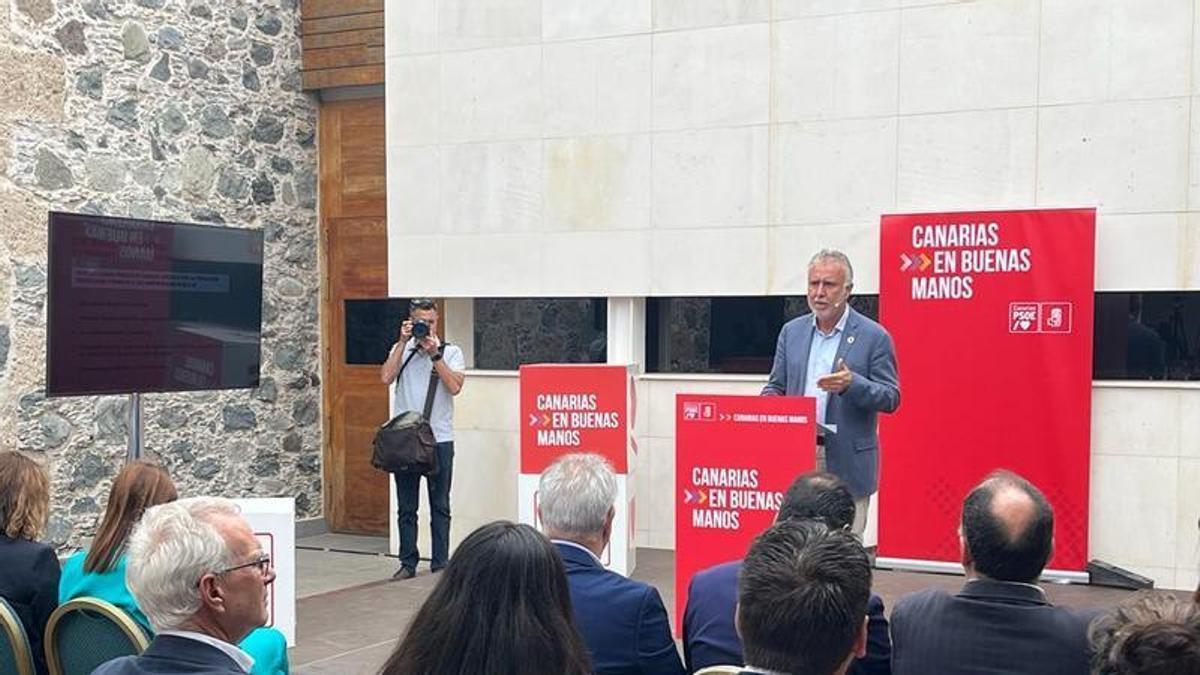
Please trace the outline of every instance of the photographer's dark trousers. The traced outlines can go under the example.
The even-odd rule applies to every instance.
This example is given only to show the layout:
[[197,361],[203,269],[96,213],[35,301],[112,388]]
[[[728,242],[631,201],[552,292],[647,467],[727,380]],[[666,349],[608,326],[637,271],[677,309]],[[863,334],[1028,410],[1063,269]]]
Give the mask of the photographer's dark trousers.
[[[431,510],[431,538],[432,542],[431,569],[437,571],[447,565],[451,517],[450,508],[450,494],[453,469],[454,445],[452,441],[437,443],[438,468],[438,473],[425,477]],[[394,474],[398,504],[399,558],[402,567],[415,570],[419,559],[417,541],[419,490],[422,476],[410,474]]]

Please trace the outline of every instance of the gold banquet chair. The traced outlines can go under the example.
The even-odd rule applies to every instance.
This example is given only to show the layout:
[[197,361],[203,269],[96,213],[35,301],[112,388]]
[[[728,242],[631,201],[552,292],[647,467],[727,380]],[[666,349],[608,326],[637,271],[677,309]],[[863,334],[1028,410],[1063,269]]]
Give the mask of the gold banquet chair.
[[45,647],[49,675],[89,675],[99,665],[123,656],[140,654],[149,645],[149,639],[145,632],[130,615],[113,605],[97,598],[80,597],[61,605],[52,613],[47,625]]
[[34,675],[34,666],[31,647],[23,625],[12,608],[5,599],[0,598],[0,673],[15,673],[15,675]]

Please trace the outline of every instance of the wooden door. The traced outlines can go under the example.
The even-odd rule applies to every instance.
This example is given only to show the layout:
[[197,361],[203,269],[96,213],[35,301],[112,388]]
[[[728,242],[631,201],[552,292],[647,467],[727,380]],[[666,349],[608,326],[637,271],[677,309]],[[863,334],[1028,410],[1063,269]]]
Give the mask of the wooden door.
[[388,417],[388,388],[379,382],[379,366],[346,364],[345,299],[387,297],[387,234],[386,229],[384,99],[373,98],[321,103],[319,135],[321,240],[322,246],[322,316],[324,427],[324,503],[327,524],[332,531],[371,534],[387,534],[390,519],[388,474],[376,470],[370,465],[371,443],[375,429]]

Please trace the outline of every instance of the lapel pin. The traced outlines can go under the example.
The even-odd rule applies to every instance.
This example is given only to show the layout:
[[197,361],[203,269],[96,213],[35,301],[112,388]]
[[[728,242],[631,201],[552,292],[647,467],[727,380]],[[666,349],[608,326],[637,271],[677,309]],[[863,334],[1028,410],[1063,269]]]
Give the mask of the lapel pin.
[[850,335],[852,336],[848,336],[847,341],[848,344],[853,344],[855,340],[855,335]]

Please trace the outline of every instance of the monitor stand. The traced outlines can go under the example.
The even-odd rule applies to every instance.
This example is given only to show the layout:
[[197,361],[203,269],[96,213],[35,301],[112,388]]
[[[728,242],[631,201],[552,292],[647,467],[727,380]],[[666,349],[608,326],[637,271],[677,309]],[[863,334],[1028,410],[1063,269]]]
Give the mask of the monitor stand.
[[129,430],[127,456],[126,462],[132,462],[141,458],[143,451],[143,426],[142,401],[140,393],[130,393],[129,398]]

